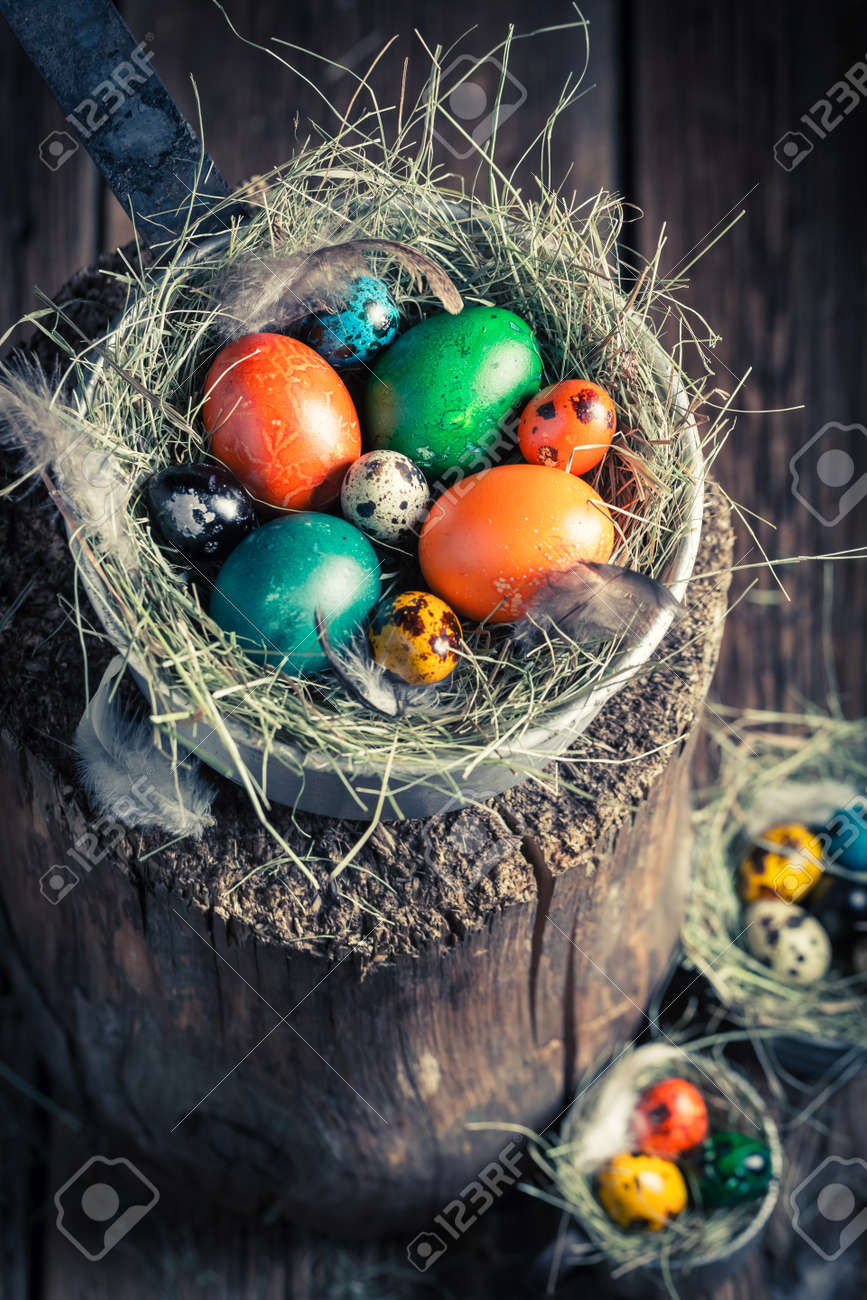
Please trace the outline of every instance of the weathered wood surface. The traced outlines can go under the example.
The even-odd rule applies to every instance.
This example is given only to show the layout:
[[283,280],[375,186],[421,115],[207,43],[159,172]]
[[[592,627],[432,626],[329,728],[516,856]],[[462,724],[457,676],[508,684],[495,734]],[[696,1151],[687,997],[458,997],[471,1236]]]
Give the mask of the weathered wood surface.
[[[867,474],[867,373],[862,363],[859,321],[865,310],[864,221],[850,200],[860,183],[867,104],[861,102],[820,141],[800,120],[867,50],[867,16],[862,5],[845,1],[795,9],[786,3],[706,5],[673,0],[663,4],[630,6],[628,73],[635,112],[630,191],[645,212],[642,243],[665,221],[669,236],[664,269],[683,267],[743,208],[747,215],[689,272],[693,304],[719,333],[719,382],[730,389],[751,365],[754,369],[738,405],[747,410],[718,460],[716,472],[733,497],[760,518],[750,520],[770,556],[817,555],[865,544],[863,499],[834,524],[825,523],[794,497],[790,459],[827,424],[853,427],[828,430],[821,448],[839,448],[852,456],[857,476]],[[788,600],[761,569],[749,569],[735,585],[735,597],[758,575],[758,588],[734,610],[728,624],[714,694],[725,703],[800,711],[803,699],[824,703],[836,674],[846,715],[859,716],[867,711],[864,640],[867,617],[865,560],[781,569]],[[774,160],[774,143],[794,128],[807,132],[815,148],[789,173]],[[827,520],[834,520],[841,499],[808,473],[804,499]],[[741,565],[760,563],[760,549],[742,526],[735,555]],[[800,407],[786,414],[762,415],[761,410]]]

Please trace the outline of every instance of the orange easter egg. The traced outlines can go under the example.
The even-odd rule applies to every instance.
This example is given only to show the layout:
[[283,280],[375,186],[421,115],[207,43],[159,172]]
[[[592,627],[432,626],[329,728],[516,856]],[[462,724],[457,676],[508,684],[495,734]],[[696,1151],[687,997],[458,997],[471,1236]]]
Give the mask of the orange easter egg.
[[420,534],[419,561],[428,585],[461,615],[471,619],[505,622],[519,618],[537,589],[550,573],[563,571],[578,561],[608,562],[614,546],[615,531],[608,509],[601,497],[585,481],[553,468],[527,465],[503,465],[471,475],[443,493],[432,508]]
[[633,1117],[633,1129],[638,1149],[645,1154],[674,1160],[683,1152],[699,1145],[708,1135],[708,1112],[702,1095],[690,1081],[675,1076],[660,1081],[642,1092]]
[[305,343],[279,334],[259,333],[243,336],[220,350],[207,375],[202,415],[206,431],[211,435],[211,453],[234,472],[251,494],[275,507],[303,510],[324,508],[337,498],[346,469],[362,454],[359,420],[349,392],[335,370]]

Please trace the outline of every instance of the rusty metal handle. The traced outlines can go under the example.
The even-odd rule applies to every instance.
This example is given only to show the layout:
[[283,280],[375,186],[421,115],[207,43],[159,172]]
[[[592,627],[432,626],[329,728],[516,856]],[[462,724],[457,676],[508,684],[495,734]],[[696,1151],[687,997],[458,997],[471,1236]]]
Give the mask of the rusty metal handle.
[[[226,183],[152,67],[148,40],[138,42],[112,3],[101,0],[0,0],[0,10],[61,106],[67,122],[81,140],[124,208],[131,212],[145,241],[153,244],[179,232],[189,220],[201,217],[214,202],[230,193]],[[78,145],[69,131],[54,131],[39,147],[47,166]],[[229,212],[211,224],[214,231],[228,228]]]

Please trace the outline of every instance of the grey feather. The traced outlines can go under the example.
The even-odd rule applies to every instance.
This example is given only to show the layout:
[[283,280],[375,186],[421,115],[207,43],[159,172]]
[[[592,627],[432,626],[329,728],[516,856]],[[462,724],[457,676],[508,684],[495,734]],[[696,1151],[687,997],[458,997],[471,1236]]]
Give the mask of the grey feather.
[[133,484],[131,476],[99,444],[97,428],[82,418],[82,414],[63,400],[58,380],[49,378],[37,363],[21,360],[12,368],[4,368],[0,377],[0,443],[22,456],[28,471],[48,471],[77,526],[81,527],[92,543],[117,554],[129,571],[137,570],[136,551],[127,523],[127,508]]
[[517,621],[513,635],[517,644],[527,651],[553,635],[578,644],[624,636],[631,642],[637,641],[647,630],[655,616],[662,610],[680,610],[680,605],[664,585],[634,570],[614,565],[581,562],[564,571],[552,574],[537,590],[522,618]]
[[364,253],[378,252],[387,254],[411,272],[417,284],[424,277],[447,311],[455,313],[462,309],[463,302],[451,279],[433,260],[408,246],[384,239],[360,239],[306,251],[247,256],[236,262],[222,279],[211,284],[210,291],[223,310],[222,333],[227,340],[270,329],[284,329],[307,314],[337,310],[345,305],[351,281],[370,271]]
[[366,636],[359,636],[338,650],[331,640],[322,610],[316,610],[317,633],[321,648],[333,670],[349,694],[366,707],[384,716],[395,718],[417,709],[426,709],[436,697],[436,687],[422,686],[414,687],[402,682],[376,663],[370,650]]
[[200,777],[199,764],[180,753],[176,762],[155,745],[153,726],[145,719],[132,718],[124,711],[113,690],[116,676],[123,670],[123,660],[118,656],[111,662],[77,729],[75,740],[83,786],[102,814],[129,827],[161,830],[177,837],[200,838],[205,827],[214,823],[209,811],[217,791]]

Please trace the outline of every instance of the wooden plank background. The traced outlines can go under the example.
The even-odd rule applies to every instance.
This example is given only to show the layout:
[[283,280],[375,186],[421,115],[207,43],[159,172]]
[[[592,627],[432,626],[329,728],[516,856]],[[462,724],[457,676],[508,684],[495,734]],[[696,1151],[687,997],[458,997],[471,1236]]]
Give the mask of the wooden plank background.
[[[578,193],[616,188],[645,215],[629,226],[628,242],[648,253],[666,222],[665,269],[683,266],[743,207],[745,218],[689,272],[692,304],[720,334],[718,384],[727,388],[752,365],[736,431],[719,456],[714,473],[754,520],[759,541],[774,557],[843,551],[866,541],[864,502],[829,526],[793,497],[789,459],[828,423],[852,427],[822,444],[849,452],[858,476],[867,470],[867,374],[861,360],[867,253],[862,200],[867,104],[853,108],[792,172],[774,161],[773,146],[867,50],[867,11],[857,0],[831,0],[820,7],[738,0],[720,6],[680,0],[584,0],[590,35],[587,93],[562,120],[555,142],[553,174],[566,172]],[[11,1193],[2,1292],[13,1300],[157,1296],[351,1296],[356,1275],[369,1277],[371,1297],[423,1294],[392,1273],[397,1254],[328,1250],[283,1229],[250,1230],[178,1200],[172,1216],[153,1216],[100,1266],[88,1265],[51,1227],[50,1194],[73,1167],[79,1135],[10,1088],[1,1113],[6,1168],[30,1171]],[[40,161],[39,144],[63,118],[7,30],[0,24],[1,320],[8,323],[35,305],[34,284],[51,293],[76,268],[128,237],[128,222],[81,149],[54,172]],[[836,679],[845,713],[864,713],[867,592],[862,561],[783,569],[786,597],[760,569],[756,586],[730,616],[714,695],[729,704],[787,709],[826,701]],[[159,74],[193,120],[196,81],[209,149],[228,179],[241,179],[285,159],[307,119],[330,125],[322,103],[297,75],[235,37],[210,0],[176,0],[170,6],[127,0],[120,6],[137,35],[147,38]],[[474,24],[461,49],[480,56],[501,40],[510,10],[495,0],[464,6],[406,0],[397,8],[380,0],[229,0],[226,8],[242,36],[265,45],[275,36],[362,69],[395,31],[401,34],[372,79],[382,102],[393,103],[403,57],[410,59],[410,85],[421,86],[427,61],[414,29],[447,48]],[[583,66],[583,41],[562,33],[514,43],[511,66],[527,97],[500,130],[501,161],[508,167],[545,120],[563,79]],[[717,1296],[861,1295],[847,1268],[818,1276],[810,1253],[794,1252],[791,1230],[783,1217],[763,1258]],[[446,1285],[425,1274],[431,1293],[494,1294],[513,1287],[507,1236],[486,1228],[464,1245]],[[852,1155],[865,1093],[855,1084],[838,1103],[828,1132],[809,1135],[807,1169],[826,1149]],[[513,5],[518,32],[564,22],[572,12],[564,0]],[[270,42],[314,78],[339,109],[347,104],[354,82]],[[757,542],[741,527],[738,556],[744,565],[759,562]],[[809,501],[828,518],[836,507],[829,489]],[[523,1200],[502,1222],[533,1220]],[[19,1040],[16,1074],[31,1080]]]

